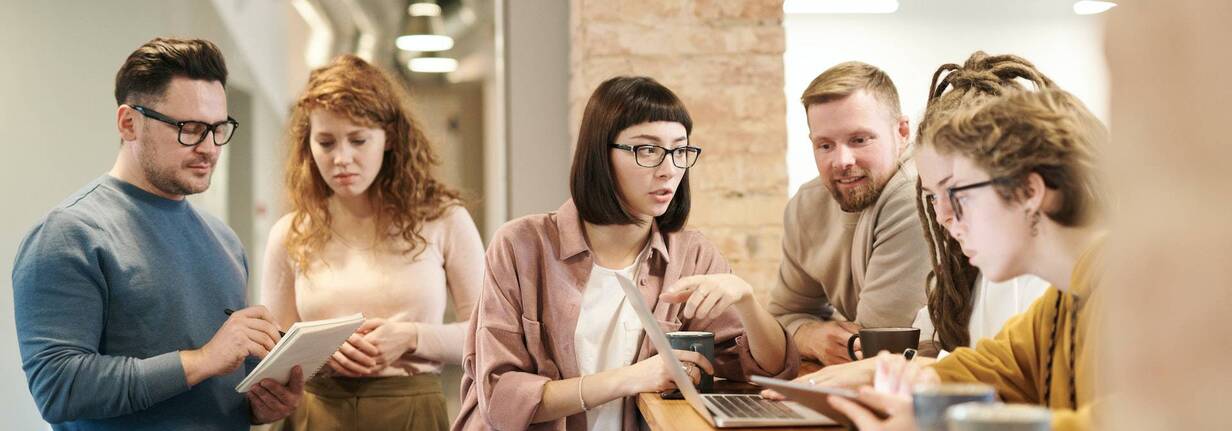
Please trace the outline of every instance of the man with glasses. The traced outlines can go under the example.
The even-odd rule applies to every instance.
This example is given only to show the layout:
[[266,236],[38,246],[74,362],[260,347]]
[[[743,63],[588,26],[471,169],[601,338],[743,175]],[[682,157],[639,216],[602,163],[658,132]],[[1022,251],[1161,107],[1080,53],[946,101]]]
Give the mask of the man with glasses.
[[196,210],[184,197],[206,191],[223,146],[229,142],[239,123],[228,116],[225,96],[226,66],[216,46],[205,40],[156,39],[144,44],[130,55],[116,75],[117,128],[122,142],[113,168],[56,207],[32,229],[20,246],[12,276],[20,352],[29,387],[43,417],[57,429],[119,430],[154,429],[248,429],[250,424],[270,422],[286,416],[300,402],[302,371],[294,371],[287,386],[267,378],[246,395],[234,391],[256,358],[265,356],[279,338],[278,328],[264,307],[245,307],[248,267],[243,247],[233,231],[217,218]]
[[[926,300],[925,280],[930,269],[928,250],[916,211],[915,168],[908,160],[909,120],[902,114],[896,88],[885,72],[865,63],[849,62],[834,66],[817,77],[802,94],[819,178],[804,184],[788,204],[784,217],[783,260],[778,283],[771,289],[770,310],[788,330],[802,354],[828,365],[850,362],[846,343],[863,327],[909,327]],[[871,357],[875,352],[863,352]]]

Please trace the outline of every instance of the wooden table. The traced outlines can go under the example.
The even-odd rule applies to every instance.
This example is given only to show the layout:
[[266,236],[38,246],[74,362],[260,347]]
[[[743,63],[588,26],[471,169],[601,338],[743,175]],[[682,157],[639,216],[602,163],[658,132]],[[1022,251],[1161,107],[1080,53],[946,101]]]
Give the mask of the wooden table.
[[[686,400],[663,400],[658,393],[641,393],[637,398],[637,406],[650,430],[710,430],[714,428],[691,407]],[[748,383],[719,380],[715,382],[716,390],[726,393],[757,393],[761,387]],[[824,427],[784,427],[762,428],[742,428],[748,430],[782,431],[805,430],[842,430],[842,426],[826,426]],[[802,366],[802,373],[811,372],[820,368],[816,363],[805,362]]]

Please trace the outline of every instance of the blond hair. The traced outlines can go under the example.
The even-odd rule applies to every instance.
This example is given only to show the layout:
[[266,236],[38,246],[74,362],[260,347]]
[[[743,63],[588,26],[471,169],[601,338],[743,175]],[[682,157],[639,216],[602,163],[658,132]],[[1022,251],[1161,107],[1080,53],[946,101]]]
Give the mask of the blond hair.
[[1102,212],[1097,197],[1101,188],[1096,167],[1097,149],[1108,137],[1107,131],[1081,101],[1069,93],[1058,89],[1047,89],[1039,92],[1018,91],[973,107],[954,112],[949,118],[924,130],[926,138],[941,154],[957,154],[970,159],[993,178],[1003,178],[994,186],[1002,198],[1009,202],[1030,196],[1026,186],[1027,175],[1034,173],[1041,176],[1046,187],[1061,192],[1061,201],[1058,207],[1043,214],[1063,226],[1084,226],[1094,223]]
[[952,63],[944,64],[937,69],[932,78],[925,114],[918,124],[918,136],[925,136],[924,131],[930,124],[940,121],[948,114],[962,108],[977,105],[982,101],[1014,91],[1019,91],[1027,88],[1017,81],[1023,80],[1032,84],[1036,90],[1056,87],[1055,83],[1048,77],[1036,69],[1032,63],[1021,57],[1013,55],[989,55],[982,51],[975,51],[962,66]]
[[885,72],[874,66],[865,63],[854,61],[849,61],[833,66],[819,75],[810,83],[801,96],[801,101],[805,109],[812,105],[826,103],[843,99],[860,90],[865,90],[882,104],[895,119],[901,116],[901,107],[898,92],[893,82]]

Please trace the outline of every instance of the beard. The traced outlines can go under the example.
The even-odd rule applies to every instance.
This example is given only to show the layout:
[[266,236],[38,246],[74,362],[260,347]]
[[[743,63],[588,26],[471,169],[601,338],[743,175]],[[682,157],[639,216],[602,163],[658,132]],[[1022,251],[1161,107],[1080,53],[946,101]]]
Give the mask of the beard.
[[878,176],[859,167],[854,167],[835,177],[855,176],[862,175],[866,177],[864,183],[854,188],[840,189],[838,181],[833,179],[827,182],[827,188],[844,212],[857,212],[862,211],[876,203],[888,182],[887,176]]
[[[181,179],[178,175],[178,168],[173,166],[159,166],[157,162],[159,153],[157,149],[158,143],[151,142],[142,146],[138,156],[143,173],[152,186],[169,195],[176,195],[185,196],[205,192],[208,188],[212,177],[213,169],[206,175],[203,183],[195,183],[190,180]],[[210,160],[209,156],[199,156],[199,160],[193,162],[209,162],[212,167],[217,160]]]

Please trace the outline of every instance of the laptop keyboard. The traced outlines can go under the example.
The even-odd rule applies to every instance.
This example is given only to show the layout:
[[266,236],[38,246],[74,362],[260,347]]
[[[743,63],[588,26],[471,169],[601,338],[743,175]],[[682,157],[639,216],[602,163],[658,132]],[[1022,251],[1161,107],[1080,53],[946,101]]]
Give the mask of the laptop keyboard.
[[727,416],[734,418],[761,418],[784,419],[798,419],[802,416],[779,402],[767,400],[756,394],[705,394],[705,398],[711,401],[711,406]]

